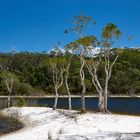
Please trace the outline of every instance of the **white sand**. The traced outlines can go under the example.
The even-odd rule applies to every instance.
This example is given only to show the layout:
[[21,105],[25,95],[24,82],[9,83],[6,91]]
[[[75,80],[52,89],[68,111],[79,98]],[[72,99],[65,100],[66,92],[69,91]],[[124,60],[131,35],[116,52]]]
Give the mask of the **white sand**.
[[123,115],[106,115],[91,113],[80,114],[76,111],[58,110],[55,111],[50,108],[38,107],[25,107],[19,108],[11,107],[13,108],[6,109],[2,111],[3,113],[7,115],[12,115],[16,116],[18,113],[19,117],[18,118],[25,123],[25,127],[22,129],[12,133],[4,135],[0,137],[0,140],[47,140],[49,135],[53,140],[60,138],[58,139],[60,140],[87,140],[85,139],[94,140],[117,140],[115,139],[122,140],[128,140],[126,139],[133,140],[140,140],[140,117],[129,116]]

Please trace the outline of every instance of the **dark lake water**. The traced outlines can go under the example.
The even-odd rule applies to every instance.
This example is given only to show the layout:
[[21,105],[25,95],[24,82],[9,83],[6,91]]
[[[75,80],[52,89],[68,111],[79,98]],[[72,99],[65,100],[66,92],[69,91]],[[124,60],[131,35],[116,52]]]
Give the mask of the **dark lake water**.
[[[140,115],[140,98],[122,98],[118,97],[120,98],[109,98],[108,101],[108,108],[111,112],[122,113],[136,114]],[[55,98],[42,98],[38,99],[26,99],[26,101],[28,104],[29,105],[33,105],[44,106],[53,107],[54,99]],[[92,110],[96,111],[97,109],[98,102],[98,98],[93,98],[89,97],[91,98],[86,98],[86,109],[88,110]],[[67,109],[68,107],[68,98],[59,98],[58,103],[58,108],[63,108]],[[72,105],[73,109],[80,109],[81,103],[80,98],[72,98]]]
[[[138,97],[110,97],[108,100],[108,107],[111,112],[119,113],[123,113],[134,114],[140,115],[140,98]],[[25,98],[25,106],[44,106],[53,107],[54,102],[54,98],[45,98],[41,97],[43,98]],[[97,109],[98,102],[98,98],[94,97],[93,98],[89,97],[90,98],[86,97],[86,109],[88,110],[92,110],[96,111]],[[61,108],[68,109],[68,98],[59,98],[58,103],[58,108]],[[73,98],[72,99],[72,105],[73,109],[80,109],[81,103],[80,98],[75,97]],[[0,106],[1,108],[5,107],[7,103],[7,99],[1,98],[0,99]],[[16,107],[20,99],[18,98],[13,97],[12,100],[12,105]]]

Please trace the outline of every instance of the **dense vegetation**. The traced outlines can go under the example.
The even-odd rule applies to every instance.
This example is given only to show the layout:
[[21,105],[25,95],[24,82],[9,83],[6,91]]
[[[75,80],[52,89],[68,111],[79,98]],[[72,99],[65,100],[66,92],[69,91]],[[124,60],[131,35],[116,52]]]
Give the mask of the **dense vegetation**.
[[[10,73],[14,76],[14,81],[13,86],[12,95],[52,95],[54,94],[54,90],[51,71],[48,62],[50,58],[54,57],[54,53],[53,51],[49,53],[44,52],[40,53],[21,52],[19,53],[10,52],[12,53],[0,53],[0,95],[8,95],[7,89],[3,79],[3,73],[4,71],[8,71]],[[125,48],[121,54],[120,54],[118,59],[113,68],[112,75],[109,84],[109,94],[112,95],[116,95],[121,94],[125,95],[138,94],[140,93],[140,49],[135,49]],[[70,75],[68,81],[70,88],[71,93],[75,95],[76,95],[80,94],[81,90],[81,86],[79,74],[79,70],[80,64],[77,57],[73,57],[72,63],[70,69]],[[88,72],[88,71],[85,66],[86,79],[85,80],[86,85],[87,95],[91,94],[89,95],[97,94],[95,89],[91,81],[91,77]],[[105,77],[104,68],[104,62],[102,62],[98,70],[98,75],[99,79],[103,87]],[[60,87],[59,92],[62,95],[67,94],[66,91],[65,84],[62,84],[64,85]],[[61,57],[63,56],[62,52],[59,52],[59,56],[57,57]]]

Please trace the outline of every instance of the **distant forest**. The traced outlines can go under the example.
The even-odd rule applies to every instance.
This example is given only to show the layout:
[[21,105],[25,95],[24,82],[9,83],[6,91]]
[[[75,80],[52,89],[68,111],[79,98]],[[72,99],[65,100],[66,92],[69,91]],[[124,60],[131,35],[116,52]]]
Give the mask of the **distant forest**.
[[[50,53],[43,52],[41,53],[21,52],[17,53],[13,52],[9,53],[0,53],[0,95],[8,95],[7,89],[3,79],[3,71],[7,71],[13,75],[14,79],[13,87],[12,91],[12,95],[39,95],[37,96],[46,95],[54,95],[54,90],[52,78],[52,73],[48,64],[48,60],[53,57],[62,57],[63,55],[63,51],[62,53],[60,49],[59,55],[55,56],[55,52],[51,51]],[[119,55],[118,59],[113,68],[112,73],[111,79],[109,81],[109,95],[140,95],[140,49],[135,49],[125,48],[121,54]],[[70,75],[68,81],[71,93],[74,95],[80,95],[81,90],[81,86],[79,73],[80,63],[80,62],[76,60],[79,59],[75,56],[74,55],[72,63],[70,67]],[[84,68],[85,72],[86,95],[94,95],[98,94],[96,90],[91,81],[91,77],[88,72],[87,68],[86,67]],[[104,76],[105,78],[104,67],[104,63],[103,61],[98,69],[98,74],[99,80],[104,88]],[[59,91],[59,95],[66,95],[66,89],[64,84],[60,87]]]

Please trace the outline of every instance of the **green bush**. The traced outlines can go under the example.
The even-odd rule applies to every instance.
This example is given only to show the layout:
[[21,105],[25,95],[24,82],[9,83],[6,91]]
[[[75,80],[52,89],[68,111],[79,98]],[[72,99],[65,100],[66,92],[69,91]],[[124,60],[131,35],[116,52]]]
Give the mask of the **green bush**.
[[26,103],[24,98],[20,98],[18,102],[18,106],[21,107],[25,106],[26,104]]

